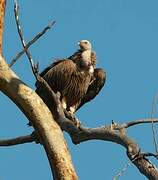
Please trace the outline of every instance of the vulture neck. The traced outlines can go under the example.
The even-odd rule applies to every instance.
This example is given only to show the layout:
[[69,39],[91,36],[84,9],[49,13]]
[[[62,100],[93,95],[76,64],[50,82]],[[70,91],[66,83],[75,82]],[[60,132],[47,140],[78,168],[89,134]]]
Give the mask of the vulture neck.
[[94,69],[92,65],[91,58],[91,50],[83,50],[85,51],[81,51],[81,54],[80,59],[77,60],[76,63],[78,65],[80,69],[87,72],[88,70],[89,73],[93,73],[93,69]]

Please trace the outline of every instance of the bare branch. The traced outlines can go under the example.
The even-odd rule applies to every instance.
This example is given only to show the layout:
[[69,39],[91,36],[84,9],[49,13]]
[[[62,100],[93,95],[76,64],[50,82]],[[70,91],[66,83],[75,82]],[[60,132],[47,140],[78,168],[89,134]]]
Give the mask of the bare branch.
[[120,130],[122,128],[128,128],[132,126],[138,125],[139,124],[150,123],[154,122],[152,123],[157,123],[158,121],[158,119],[141,119],[139,120],[132,121],[122,124],[123,125],[118,125],[116,124],[115,130]]
[[141,153],[141,156],[146,157],[153,157],[157,159],[158,159],[158,155],[153,153]]
[[0,146],[11,146],[21,144],[33,142],[35,141],[35,137],[31,134],[30,135],[22,136],[15,138],[11,139],[7,139],[3,140],[1,138],[0,142]]
[[55,21],[50,22],[41,32],[40,32],[30,41],[26,44],[25,49],[21,50],[16,56],[16,57],[12,59],[9,65],[10,67],[13,66],[14,63],[25,53],[26,49],[27,49],[33,44],[41,37],[49,30],[50,30],[55,23]]
[[22,31],[19,20],[19,7],[17,1],[15,0],[14,7],[14,11],[16,22],[18,32],[22,45],[29,60],[31,67],[33,73],[37,80],[37,72],[35,71],[35,67],[33,61],[33,60],[29,51],[26,47],[26,45]]
[[118,178],[122,176],[127,170],[130,165],[131,167],[131,163],[129,162],[116,174],[113,178],[113,180],[118,180]]
[[[146,176],[148,178],[153,180],[157,180],[158,178],[158,171],[156,167],[143,155],[142,154],[139,147],[136,142],[135,142],[125,134],[121,134],[119,131],[115,131],[111,130],[109,126],[105,127],[95,128],[88,128],[82,127],[74,132],[74,130],[69,127],[70,128],[65,130],[70,134],[73,143],[78,144],[82,142],[95,139],[99,140],[110,141],[119,144],[125,148],[127,152],[127,155],[133,164],[138,168],[140,172]],[[73,127],[72,123],[70,126],[72,125]]]
[[0,54],[2,54],[2,50],[3,36],[3,30],[4,20],[5,8],[6,4],[6,0],[1,0],[0,3]]

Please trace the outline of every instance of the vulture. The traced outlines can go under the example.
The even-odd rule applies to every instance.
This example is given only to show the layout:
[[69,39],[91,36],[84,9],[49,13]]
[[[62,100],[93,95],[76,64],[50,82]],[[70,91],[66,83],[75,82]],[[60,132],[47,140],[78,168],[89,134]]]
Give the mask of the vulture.
[[[91,100],[97,95],[104,85],[106,78],[106,74],[102,68],[96,68],[96,55],[94,51],[92,51],[92,47],[91,43],[87,40],[82,40],[78,43],[79,47],[79,50],[69,57],[64,59],[59,59],[54,62],[40,73],[40,76],[44,78],[55,93],[60,92],[60,99],[62,106],[64,110],[72,114],[79,109],[83,105]],[[36,92],[43,100],[50,110],[53,110],[54,107],[53,102],[49,96],[40,86],[36,81]]]

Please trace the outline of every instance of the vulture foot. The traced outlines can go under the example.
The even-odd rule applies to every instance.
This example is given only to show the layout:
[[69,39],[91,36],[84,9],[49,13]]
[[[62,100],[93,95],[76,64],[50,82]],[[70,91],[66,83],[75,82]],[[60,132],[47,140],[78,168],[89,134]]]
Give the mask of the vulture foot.
[[75,117],[74,113],[73,113],[70,111],[64,110],[65,116],[74,123],[75,127],[76,125],[78,129],[81,125],[81,122]]

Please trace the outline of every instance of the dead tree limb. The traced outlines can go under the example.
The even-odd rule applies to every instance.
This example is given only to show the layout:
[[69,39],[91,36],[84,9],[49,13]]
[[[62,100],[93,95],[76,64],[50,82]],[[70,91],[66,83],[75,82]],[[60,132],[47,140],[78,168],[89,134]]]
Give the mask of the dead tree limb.
[[37,80],[37,75],[34,67],[34,63],[30,52],[29,51],[26,47],[26,43],[24,39],[24,37],[21,26],[20,27],[19,16],[19,7],[17,1],[15,0],[14,7],[14,11],[16,23],[18,33],[23,47],[26,54],[30,63],[31,67],[33,73]]
[[115,130],[118,130],[122,128],[128,128],[132,126],[134,126],[140,124],[150,123],[154,122],[152,123],[157,123],[158,121],[158,119],[148,118],[150,119],[144,119],[136,120],[121,124],[122,125],[118,125],[116,124]]
[[50,22],[41,32],[40,32],[31,40],[26,44],[25,49],[21,50],[15,57],[15,58],[12,59],[9,65],[10,67],[13,66],[14,62],[15,64],[17,60],[25,53],[26,49],[27,49],[32,45],[41,37],[50,29],[52,28],[52,27],[55,23],[55,21]]
[[4,25],[3,27],[4,23],[4,19],[5,11],[6,1],[4,0],[0,0],[0,54],[2,54],[2,48],[3,34],[3,29]]
[[31,134],[32,135],[21,136],[16,138],[8,139],[2,139],[4,140],[0,139],[0,144],[1,148],[3,146],[11,146],[21,144],[34,142],[35,141],[35,137]]
[[89,140],[101,140],[115,142],[113,143],[119,144],[125,148],[127,153],[127,155],[131,161],[139,170],[139,171],[149,179],[152,180],[157,180],[158,178],[158,171],[156,167],[144,156],[140,149],[140,148],[137,143],[133,140],[126,134],[125,133],[123,134],[119,131],[111,130],[111,126],[107,127],[108,126],[104,127],[96,128],[90,129],[92,128],[88,128],[82,127],[77,133],[77,128],[75,133],[72,127],[72,130],[69,126],[66,131],[69,133],[74,144],[78,144]]

